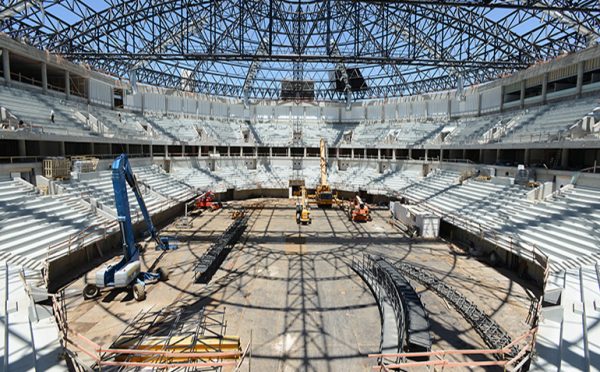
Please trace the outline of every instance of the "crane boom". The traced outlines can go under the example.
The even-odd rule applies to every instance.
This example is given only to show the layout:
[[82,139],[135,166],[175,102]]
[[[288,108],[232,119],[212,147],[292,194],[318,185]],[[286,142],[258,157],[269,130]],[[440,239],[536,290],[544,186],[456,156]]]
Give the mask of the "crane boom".
[[324,186],[328,185],[327,180],[327,170],[326,149],[326,144],[325,139],[321,138],[320,143],[320,186]]

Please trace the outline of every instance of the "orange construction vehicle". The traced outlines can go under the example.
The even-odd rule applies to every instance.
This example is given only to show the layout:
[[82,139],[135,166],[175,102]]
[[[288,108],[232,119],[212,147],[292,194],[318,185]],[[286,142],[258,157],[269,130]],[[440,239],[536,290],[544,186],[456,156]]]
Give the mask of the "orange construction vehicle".
[[198,197],[195,201],[195,207],[198,209],[204,209],[217,210],[223,207],[221,201],[215,201],[215,196],[212,191],[208,191]]
[[372,220],[369,209],[366,203],[363,202],[361,198],[357,195],[351,203],[349,210],[349,216],[351,221],[362,222],[366,222]]

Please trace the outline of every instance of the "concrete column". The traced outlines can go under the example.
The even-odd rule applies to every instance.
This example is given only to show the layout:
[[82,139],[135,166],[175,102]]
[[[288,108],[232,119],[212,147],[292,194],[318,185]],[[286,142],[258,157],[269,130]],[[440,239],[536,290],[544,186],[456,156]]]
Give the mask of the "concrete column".
[[95,146],[93,142],[91,142],[90,145],[90,155],[94,155],[95,153]]
[[544,73],[543,77],[542,86],[542,94],[541,92],[542,100],[542,104],[546,104],[547,98],[548,77],[548,73]]
[[423,160],[428,161],[428,149],[425,149],[425,159]]
[[525,97],[526,81],[524,80],[521,81],[520,94],[520,107],[523,108],[524,108],[525,102],[524,104]]
[[498,163],[499,162],[501,153],[501,149],[497,149],[496,154],[496,163]]
[[287,147],[286,151],[286,155],[287,157],[291,157],[291,148],[289,147]]
[[60,154],[61,156],[65,156],[66,154],[65,143],[66,142],[62,141],[60,143]]
[[377,159],[380,160],[381,158],[381,150],[379,147],[377,150]]
[[563,168],[567,168],[569,163],[568,154],[569,156],[569,149],[564,148],[561,152],[561,167]]
[[69,71],[65,71],[65,90],[66,98],[69,99],[70,97],[70,75]]
[[216,152],[216,146],[213,146],[212,153],[215,154],[216,154],[217,150]]
[[501,86],[501,97],[499,111],[502,112],[504,107],[504,103],[505,87],[503,86]]
[[149,156],[152,161],[153,159],[153,146],[151,143],[149,146]]
[[353,160],[355,156],[354,152],[354,148],[352,148],[351,151],[351,157]]
[[585,62],[581,61],[577,64],[577,71],[576,90],[576,94],[577,98],[580,98],[582,93],[583,78],[584,70],[584,63]]
[[227,156],[230,157],[231,155],[231,147],[229,146],[227,146]]
[[166,160],[169,156],[168,151],[168,145],[164,145],[164,155]]
[[18,155],[22,157],[23,157],[27,156],[26,151],[26,141],[24,140],[18,140]]
[[336,148],[335,155],[336,153],[336,158],[339,159],[339,148]]
[[529,159],[530,155],[530,151],[529,148],[526,148],[524,151],[524,165],[528,165],[530,163]]
[[305,146],[303,149],[303,157],[306,158],[307,156],[307,149]]
[[185,155],[185,145],[182,145],[181,148],[182,148],[181,151],[181,157],[184,157]]
[[441,162],[443,161],[444,149],[442,148],[440,148],[440,152],[439,161]]
[[10,70],[10,53],[8,49],[4,48],[2,50],[2,56],[3,72],[3,76],[6,82],[9,83],[11,79]]
[[481,149],[479,151],[479,156],[478,163],[484,163],[484,151],[485,150]]
[[477,116],[481,116],[482,97],[482,94],[478,94],[477,99]]
[[271,147],[269,147],[269,156],[272,157],[273,155],[273,148]]
[[125,143],[125,150],[128,155],[130,154],[130,146],[128,142],[126,145]]
[[240,157],[243,157],[244,153],[243,155],[243,147],[240,147]]
[[462,159],[465,160],[466,160],[467,156],[466,155],[466,151],[468,150],[464,149],[462,151]]
[[392,160],[397,160],[396,155],[396,149],[392,149]]
[[48,91],[48,65],[46,65],[46,62],[42,62],[42,89],[44,92]]
[[411,159],[412,159],[412,150],[410,147],[408,150],[408,158]]

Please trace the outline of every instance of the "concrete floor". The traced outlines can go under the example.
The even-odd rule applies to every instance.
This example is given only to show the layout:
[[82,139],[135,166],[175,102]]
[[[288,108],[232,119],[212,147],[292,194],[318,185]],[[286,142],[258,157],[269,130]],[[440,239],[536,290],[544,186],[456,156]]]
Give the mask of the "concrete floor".
[[[388,211],[374,211],[374,221],[364,224],[351,224],[340,210],[312,210],[313,224],[299,227],[295,222],[292,201],[263,199],[259,201],[265,208],[253,210],[246,233],[208,284],[195,284],[193,270],[196,260],[232,221],[227,209],[216,212],[209,212],[193,217],[191,228],[176,228],[174,223],[161,233],[177,237],[180,249],[163,254],[149,249],[143,254],[143,266],[166,267],[171,272],[169,281],[147,286],[147,300],[138,303],[126,292],[105,292],[98,300],[84,301],[80,294],[87,278],[82,278],[69,286],[66,302],[70,327],[100,344],[108,346],[117,338],[135,316],[142,311],[196,307],[205,307],[225,312],[228,335],[240,335],[243,347],[252,339],[251,369],[256,371],[366,371],[377,362],[366,358],[366,354],[378,352],[381,331],[379,309],[369,289],[348,266],[353,257],[359,257],[365,252],[379,253],[389,258],[427,266],[431,271],[474,301],[514,337],[523,334],[533,286],[516,279],[512,272],[489,267],[445,242],[412,241],[388,223]],[[445,349],[486,348],[482,340],[467,322],[437,295],[413,283],[421,294],[423,303],[429,313],[434,350]],[[257,205],[257,200],[235,203],[239,205]],[[249,359],[242,370],[247,370]]]

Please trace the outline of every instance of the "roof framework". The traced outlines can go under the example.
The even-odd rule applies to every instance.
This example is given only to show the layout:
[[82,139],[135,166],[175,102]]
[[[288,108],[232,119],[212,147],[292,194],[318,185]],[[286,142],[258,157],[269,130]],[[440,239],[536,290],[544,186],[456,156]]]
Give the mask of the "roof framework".
[[596,43],[600,38],[600,1],[458,0],[351,1],[347,0],[210,0],[202,1],[180,0],[93,1],[75,0],[10,0],[0,5],[0,31],[36,46],[118,76],[126,76],[134,69],[139,82],[221,96],[279,99],[281,80],[302,79],[315,81],[315,98],[322,100],[347,100],[347,81],[343,90],[336,90],[330,73],[347,68],[360,68],[367,89],[352,91],[352,99],[399,96],[455,88],[459,79],[470,85],[488,81],[566,52],[572,52]]

